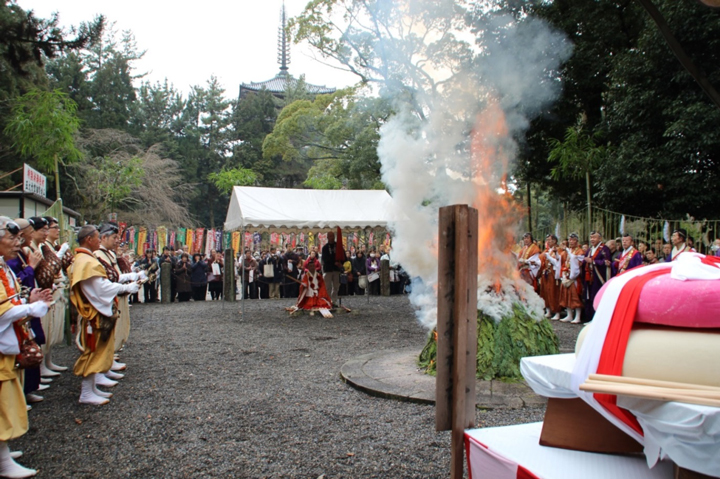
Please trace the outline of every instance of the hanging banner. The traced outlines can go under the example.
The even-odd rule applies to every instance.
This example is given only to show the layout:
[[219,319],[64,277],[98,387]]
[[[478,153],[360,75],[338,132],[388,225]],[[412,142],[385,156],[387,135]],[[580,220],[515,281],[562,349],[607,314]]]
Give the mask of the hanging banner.
[[222,247],[222,249],[223,253],[226,249],[231,248],[234,250],[233,241],[233,233],[229,232],[223,232]]
[[252,241],[253,237],[252,233],[248,232],[245,233],[244,245],[244,249],[251,249],[252,245]]
[[186,235],[185,244],[188,248],[188,253],[192,254],[192,250],[194,237],[194,233],[192,229],[187,229],[186,231]]
[[136,230],[135,227],[130,227],[126,232],[126,238],[125,240],[128,245],[128,250],[133,252],[136,251],[136,247],[135,234]]
[[215,231],[211,229],[209,229],[206,234],[205,243],[204,253],[205,257],[209,257],[214,249]]
[[218,252],[222,252],[224,247],[230,243],[226,243],[228,242],[223,243],[223,234],[222,230],[218,229],[215,230],[214,249]]
[[138,255],[143,255],[145,251],[146,242],[147,234],[147,230],[143,227],[141,227],[138,233],[137,250],[136,250]]
[[237,256],[240,251],[240,236],[241,236],[239,231],[235,231],[233,232],[232,233],[232,248],[235,256]]
[[161,226],[156,229],[157,235],[157,249],[160,254],[168,243],[167,240],[167,230],[165,226]]
[[194,231],[193,248],[193,254],[197,253],[201,253],[204,246],[203,242],[205,229],[203,228],[199,228]]

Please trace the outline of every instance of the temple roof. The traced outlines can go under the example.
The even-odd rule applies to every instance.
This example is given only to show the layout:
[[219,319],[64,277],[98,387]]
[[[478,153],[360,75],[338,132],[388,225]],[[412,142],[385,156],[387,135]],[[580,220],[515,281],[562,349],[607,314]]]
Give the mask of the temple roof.
[[[288,86],[295,86],[299,81],[288,72],[288,66],[290,62],[290,56],[289,39],[286,32],[286,15],[284,2],[281,10],[280,25],[278,33],[278,62],[280,65],[280,72],[274,77],[268,80],[259,82],[241,83],[239,95],[242,99],[250,92],[258,92],[264,88],[277,97],[283,98],[286,90]],[[335,93],[336,89],[324,86],[310,84],[306,82],[306,92],[312,95]]]
[[[257,92],[264,88],[276,96],[283,96],[289,83],[292,87],[299,81],[291,75],[281,73],[266,81],[257,82],[243,83],[240,86],[240,96],[242,97],[249,92]],[[337,89],[320,85],[314,85],[306,82],[306,91],[312,95],[334,93]]]

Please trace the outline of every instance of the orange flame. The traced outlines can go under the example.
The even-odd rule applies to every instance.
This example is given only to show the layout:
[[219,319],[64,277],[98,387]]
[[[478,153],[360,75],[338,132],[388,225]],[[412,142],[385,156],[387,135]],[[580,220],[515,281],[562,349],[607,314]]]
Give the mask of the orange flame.
[[472,160],[473,181],[476,185],[476,195],[472,206],[478,210],[479,221],[478,242],[479,252],[478,273],[489,276],[495,286],[497,293],[501,288],[501,278],[513,278],[517,283],[520,279],[510,254],[515,238],[515,229],[521,216],[521,209],[512,197],[507,184],[507,175],[509,163],[509,152],[505,150],[508,136],[508,129],[503,111],[495,101],[491,101],[483,111],[478,114],[475,127],[472,133]]

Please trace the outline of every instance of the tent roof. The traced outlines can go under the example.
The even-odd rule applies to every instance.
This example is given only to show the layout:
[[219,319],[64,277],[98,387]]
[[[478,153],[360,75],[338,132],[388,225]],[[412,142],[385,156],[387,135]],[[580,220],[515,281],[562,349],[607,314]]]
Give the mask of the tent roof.
[[385,227],[390,219],[392,197],[384,190],[327,190],[245,187],[235,186],[233,191],[224,227],[228,231],[251,227],[275,228],[321,228],[336,227],[347,228]]

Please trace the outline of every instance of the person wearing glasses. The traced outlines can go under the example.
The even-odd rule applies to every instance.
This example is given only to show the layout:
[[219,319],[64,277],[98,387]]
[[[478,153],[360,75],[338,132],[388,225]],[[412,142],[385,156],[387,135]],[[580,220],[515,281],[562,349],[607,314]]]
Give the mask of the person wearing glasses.
[[28,422],[27,409],[21,381],[22,371],[15,368],[16,356],[21,352],[17,332],[24,337],[29,334],[26,324],[20,325],[25,317],[43,317],[47,312],[53,297],[50,290],[33,289],[25,300],[20,295],[22,286],[6,262],[15,259],[20,250],[23,240],[20,234],[20,226],[8,217],[0,216],[0,403],[2,407],[0,418],[0,476],[5,477],[23,478],[34,476],[38,471],[22,466],[14,461],[23,453],[10,451],[8,442],[25,434],[28,430]]

